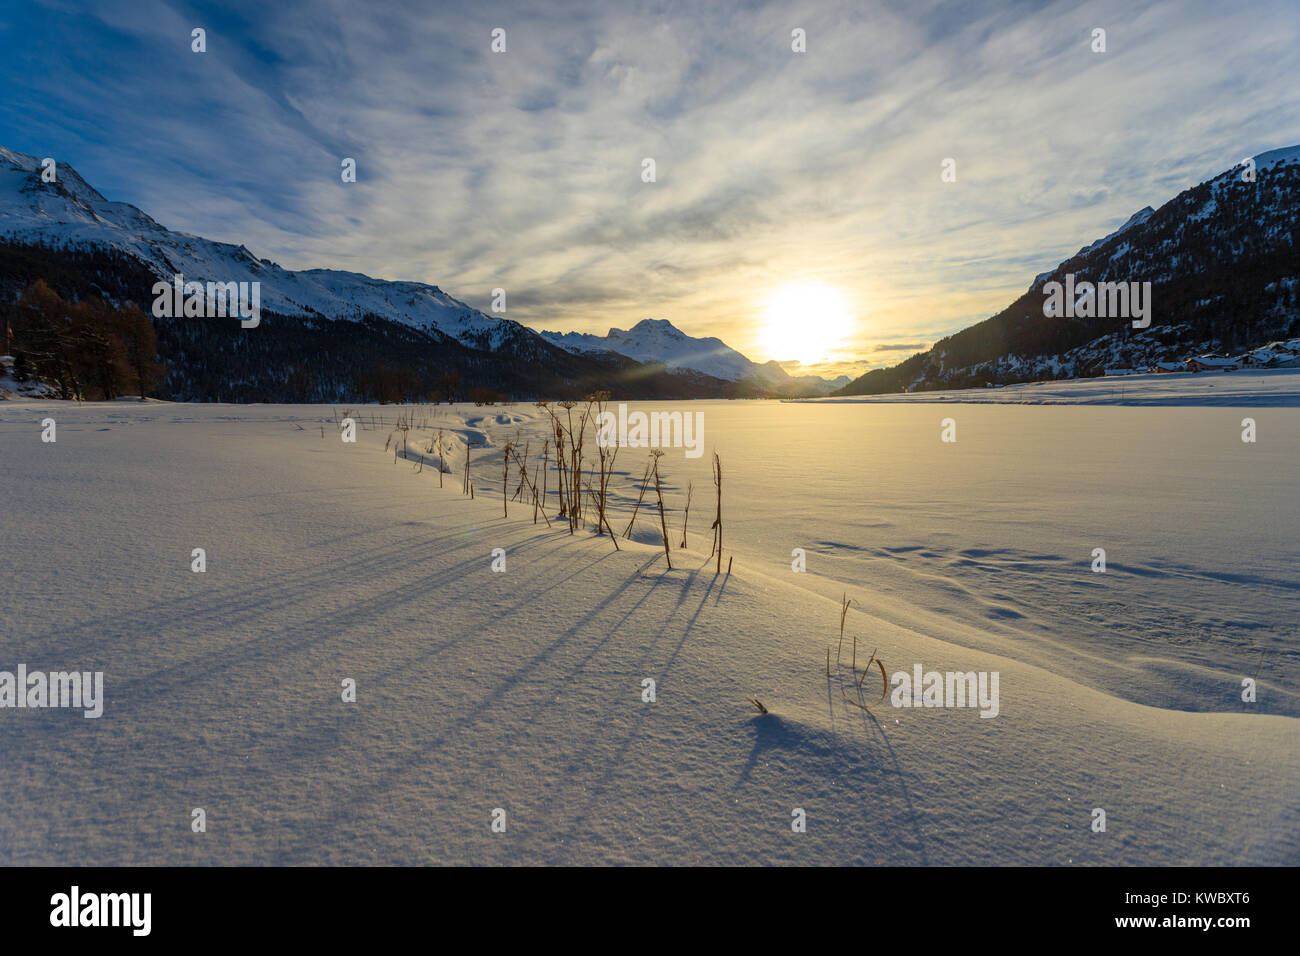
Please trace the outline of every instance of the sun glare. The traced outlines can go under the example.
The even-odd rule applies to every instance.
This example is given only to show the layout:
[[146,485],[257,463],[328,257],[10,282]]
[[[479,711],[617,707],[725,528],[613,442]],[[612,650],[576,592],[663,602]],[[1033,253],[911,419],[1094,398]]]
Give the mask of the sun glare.
[[833,349],[849,334],[852,319],[845,299],[837,290],[820,283],[794,283],[778,288],[770,294],[764,312],[764,327],[763,340],[770,357],[780,361],[797,360],[804,364],[814,364],[828,360]]

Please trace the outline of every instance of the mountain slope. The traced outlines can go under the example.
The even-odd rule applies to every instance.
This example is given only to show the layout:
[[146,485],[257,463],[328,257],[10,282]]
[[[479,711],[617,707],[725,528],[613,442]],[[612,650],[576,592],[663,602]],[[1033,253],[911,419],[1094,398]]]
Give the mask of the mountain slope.
[[110,247],[133,255],[156,277],[167,278],[179,274],[196,281],[260,281],[262,308],[283,315],[314,315],[354,321],[373,313],[425,330],[434,329],[476,349],[509,350],[526,357],[549,354],[536,348],[535,335],[515,321],[486,316],[433,286],[417,282],[390,282],[351,272],[323,269],[294,272],[255,256],[246,248],[169,230],[131,204],[107,201],[68,164],[58,163],[56,183],[42,183],[40,159],[0,147],[0,235],[21,243],[45,243],[63,247]]
[[[1256,181],[1244,181],[1240,165],[1179,194],[1156,210],[1144,208],[1113,233],[1086,246],[1054,268],[1035,277],[1028,290],[999,314],[936,343],[932,348],[892,367],[870,371],[836,393],[847,396],[1086,376],[1114,366],[1142,366],[1188,353],[1229,349],[1300,333],[1300,235],[1300,145],[1255,156]],[[1044,317],[1045,284],[1063,281],[1068,272],[1079,282],[1152,282],[1150,328],[1134,329],[1127,318]]]
[[578,354],[616,353],[643,363],[658,365],[671,370],[689,369],[724,380],[740,383],[757,390],[772,390],[784,394],[808,393],[827,394],[842,383],[811,375],[791,376],[777,361],[757,364],[716,337],[693,337],[684,333],[667,320],[646,318],[627,330],[612,328],[604,337],[588,333],[542,331],[540,336],[557,346]]
[[[227,385],[237,394],[274,394],[277,400],[292,400],[301,390],[285,392],[283,379],[346,349],[361,349],[384,368],[385,377],[398,365],[402,380],[454,374],[493,388],[524,389],[530,394],[570,392],[566,384],[582,389],[607,388],[627,397],[701,397],[824,394],[837,385],[811,375],[792,379],[778,363],[756,364],[715,338],[693,339],[663,320],[645,320],[631,330],[611,330],[609,337],[536,332],[512,320],[486,315],[434,286],[422,282],[382,280],[354,272],[327,269],[287,270],[245,248],[167,229],[134,205],[108,201],[68,164],[57,164],[55,182],[43,182],[41,159],[0,147],[0,265],[0,299],[13,298],[34,278],[62,277],[53,284],[67,295],[104,294],[150,307],[153,282],[180,275],[190,282],[259,282],[261,310],[277,317],[277,327],[254,340],[227,341],[227,333],[198,321],[174,319],[157,321],[163,346],[181,350],[181,369],[174,364],[168,379],[173,397],[195,397],[188,381],[196,363],[204,365],[202,396],[222,395],[222,374],[236,378]],[[205,367],[215,353],[233,358],[239,349],[260,354],[263,368]],[[342,383],[344,369],[313,370],[310,378]],[[300,348],[311,348],[312,362],[304,362]],[[309,392],[322,401],[334,393]],[[437,355],[419,357],[431,347]]]
[[225,320],[193,318],[156,319],[160,353],[168,372],[158,396],[175,400],[298,401],[398,400],[433,395],[468,395],[474,387],[522,397],[581,397],[595,390],[608,390],[620,398],[731,397],[737,393],[733,383],[693,370],[649,367],[616,353],[576,354],[552,344],[518,322],[486,315],[425,282],[381,280],[353,272],[324,269],[290,271],[239,246],[169,230],[133,205],[108,201],[65,162],[57,164],[55,182],[43,182],[40,159],[0,147],[0,312],[10,308],[25,287],[40,278],[71,301],[90,296],[133,301],[149,312],[155,281],[182,274],[188,282],[259,282],[263,321],[254,337]]
[[567,350],[577,352],[617,352],[642,362],[660,363],[670,368],[686,367],[732,381],[757,373],[762,368],[715,337],[695,338],[686,335],[668,321],[646,318],[627,330],[611,328],[605,337],[582,333],[541,332],[543,338]]

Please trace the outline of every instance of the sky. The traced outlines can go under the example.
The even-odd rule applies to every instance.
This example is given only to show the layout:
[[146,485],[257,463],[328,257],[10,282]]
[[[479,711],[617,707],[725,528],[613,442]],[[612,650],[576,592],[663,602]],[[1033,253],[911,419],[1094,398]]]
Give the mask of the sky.
[[[497,287],[505,290],[506,315],[534,328],[603,333],[653,316],[696,336],[717,336],[755,361],[804,359],[806,371],[849,374],[895,362],[1003,309],[1040,274],[1130,217],[1257,153],[1300,142],[1300,1],[1243,2],[791,2],[381,2],[5,2],[0,8],[0,146],[68,163],[109,199],[134,203],[168,228],[239,244],[287,268],[340,268],[386,278],[426,281],[487,312]],[[356,183],[342,182],[342,159],[356,160]],[[206,30],[206,53],[192,51],[192,29]],[[943,160],[955,159],[955,182],[942,180]],[[493,30],[505,30],[505,52],[493,52]],[[794,29],[805,32],[805,53],[792,50]],[[1093,30],[1105,29],[1105,52],[1094,51]],[[839,325],[818,318],[827,308],[842,313]],[[654,182],[643,181],[644,160],[654,160]]]

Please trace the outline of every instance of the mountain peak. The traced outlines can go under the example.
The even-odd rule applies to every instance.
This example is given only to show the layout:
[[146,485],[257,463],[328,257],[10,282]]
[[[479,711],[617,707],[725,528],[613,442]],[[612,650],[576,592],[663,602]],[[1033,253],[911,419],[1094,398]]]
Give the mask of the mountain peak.
[[1257,169],[1268,168],[1279,164],[1291,162],[1300,162],[1300,144],[1272,150],[1256,155],[1254,159]]
[[[636,323],[628,332],[648,332],[673,335],[680,337],[685,337],[685,333],[675,327],[669,320],[663,319],[645,318]],[[610,329],[611,335],[622,330]]]
[[[1119,229],[1036,277],[1028,291],[992,317],[942,339],[929,350],[887,369],[873,369],[845,387],[843,395],[943,388],[1086,376],[1118,368],[1147,368],[1159,361],[1211,351],[1217,354],[1294,334],[1298,319],[1291,236],[1300,207],[1300,147],[1287,147],[1254,156],[1256,176],[1248,178],[1241,163],[1179,193],[1155,210],[1148,206],[1131,216]],[[1044,318],[1040,291],[1047,280],[1072,275],[1083,284],[1111,283],[1118,287],[1141,282],[1148,287],[1146,325],[1135,331],[1123,315],[1080,314],[1067,321]],[[1241,269],[1241,250],[1250,250],[1250,270]]]
[[1148,205],[1131,216],[1120,228],[1114,235],[1117,235],[1126,231],[1134,226],[1139,225],[1144,222],[1155,213],[1154,208]]

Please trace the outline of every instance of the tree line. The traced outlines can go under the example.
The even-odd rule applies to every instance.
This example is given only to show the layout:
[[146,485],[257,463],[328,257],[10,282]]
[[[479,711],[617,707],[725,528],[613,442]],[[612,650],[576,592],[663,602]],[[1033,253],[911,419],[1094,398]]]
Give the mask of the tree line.
[[31,283],[15,303],[0,303],[0,319],[5,325],[6,351],[13,357],[13,374],[17,381],[41,381],[56,388],[61,399],[90,400],[112,400],[129,394],[146,398],[161,380],[163,368],[157,360],[157,340],[151,319],[130,300],[117,305],[101,297],[89,297],[67,302],[41,278]]

